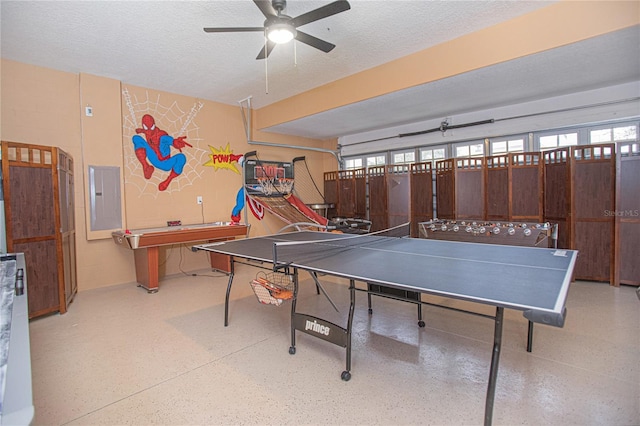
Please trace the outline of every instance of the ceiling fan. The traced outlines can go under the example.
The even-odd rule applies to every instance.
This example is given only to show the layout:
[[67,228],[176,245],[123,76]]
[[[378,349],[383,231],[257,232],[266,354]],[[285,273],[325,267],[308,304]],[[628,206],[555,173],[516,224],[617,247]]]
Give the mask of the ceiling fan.
[[338,0],[316,9],[293,18],[283,13],[286,7],[286,0],[253,0],[257,6],[266,18],[262,27],[240,27],[218,28],[204,28],[205,32],[211,33],[220,32],[264,32],[267,37],[265,44],[256,59],[264,59],[269,56],[276,44],[282,44],[294,39],[327,53],[333,49],[335,45],[298,30],[297,28],[304,25],[336,14],[350,9],[350,4],[345,0]]

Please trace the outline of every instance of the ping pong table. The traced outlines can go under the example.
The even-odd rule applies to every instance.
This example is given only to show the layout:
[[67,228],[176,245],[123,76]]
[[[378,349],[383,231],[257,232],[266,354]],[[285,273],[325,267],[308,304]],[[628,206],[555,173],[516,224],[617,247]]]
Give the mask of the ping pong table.
[[[288,352],[294,355],[296,330],[346,348],[346,368],[340,377],[347,382],[351,377],[351,331],[355,306],[355,291],[367,291],[356,286],[356,281],[494,306],[496,316],[487,316],[494,320],[494,340],[485,405],[485,424],[491,424],[502,338],[504,308],[523,311],[523,316],[531,321],[563,328],[566,314],[565,305],[578,251],[527,247],[508,246],[386,236],[377,233],[357,236],[324,232],[300,231],[295,232],[194,246],[192,250],[205,250],[231,256],[231,269],[226,293],[224,325],[228,325],[229,298],[234,275],[235,262],[250,261],[271,264],[273,269],[290,274],[294,283],[293,298],[291,304],[291,345]],[[322,274],[349,279],[350,304],[346,328],[317,317],[295,311],[298,288],[298,270],[307,271],[315,281],[318,290],[322,289],[317,274]]]

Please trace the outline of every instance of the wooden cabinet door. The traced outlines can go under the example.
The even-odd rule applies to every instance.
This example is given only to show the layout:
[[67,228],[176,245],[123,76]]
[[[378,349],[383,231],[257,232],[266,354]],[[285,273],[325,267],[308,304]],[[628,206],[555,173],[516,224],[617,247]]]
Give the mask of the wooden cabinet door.
[[55,312],[63,313],[77,291],[74,203],[73,168],[73,159],[63,151],[54,147],[2,141],[2,171],[5,208],[7,251],[17,253],[24,253],[27,272],[29,279],[29,317],[32,318]]
[[9,166],[8,193],[5,193],[6,205],[10,210],[7,216],[7,248],[9,252],[24,252],[29,280],[28,304],[30,318],[58,311],[60,302],[59,293],[57,259],[56,226],[53,191],[53,174],[51,168],[37,167]]
[[60,308],[64,311],[71,302],[77,291],[76,263],[75,228],[75,220],[73,162],[72,158],[62,150],[58,150],[58,176],[59,198],[61,250],[62,275],[64,282],[64,305]]

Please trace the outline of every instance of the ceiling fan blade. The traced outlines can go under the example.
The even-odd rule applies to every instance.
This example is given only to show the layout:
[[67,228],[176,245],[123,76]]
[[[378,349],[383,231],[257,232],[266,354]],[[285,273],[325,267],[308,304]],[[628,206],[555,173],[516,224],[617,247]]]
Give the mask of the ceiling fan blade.
[[207,33],[222,32],[264,32],[264,27],[239,27],[217,28],[206,28],[206,27],[202,29]]
[[350,4],[345,0],[339,0],[306,13],[305,13],[294,18],[290,21],[294,27],[301,26],[336,14],[350,9]]
[[[266,45],[262,49],[256,58],[257,60],[264,59],[269,56],[269,55],[275,46],[277,44],[269,40],[267,40]],[[266,55],[265,52],[265,47],[266,49]]]
[[330,52],[335,46],[335,45],[305,33],[298,30],[295,39],[299,41],[322,51],[326,53]]
[[271,1],[272,0],[253,0],[254,2],[261,11],[266,18],[277,16],[277,12],[273,7]]

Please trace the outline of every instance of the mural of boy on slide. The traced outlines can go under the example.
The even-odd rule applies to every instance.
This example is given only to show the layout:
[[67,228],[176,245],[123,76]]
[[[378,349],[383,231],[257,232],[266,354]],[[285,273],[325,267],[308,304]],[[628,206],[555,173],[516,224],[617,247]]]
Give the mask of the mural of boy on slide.
[[[156,127],[155,120],[153,116],[146,114],[142,118],[142,128],[136,128],[136,134],[132,138],[135,154],[142,166],[145,179],[150,179],[154,172],[155,168],[170,172],[169,176],[159,184],[158,189],[161,191],[165,191],[173,180],[181,174],[186,163],[186,157],[181,151],[185,146],[192,147],[189,143],[185,142],[186,136],[182,136],[174,138],[165,131]],[[171,156],[171,148],[172,146],[181,152]],[[144,138],[139,134],[144,134]]]

